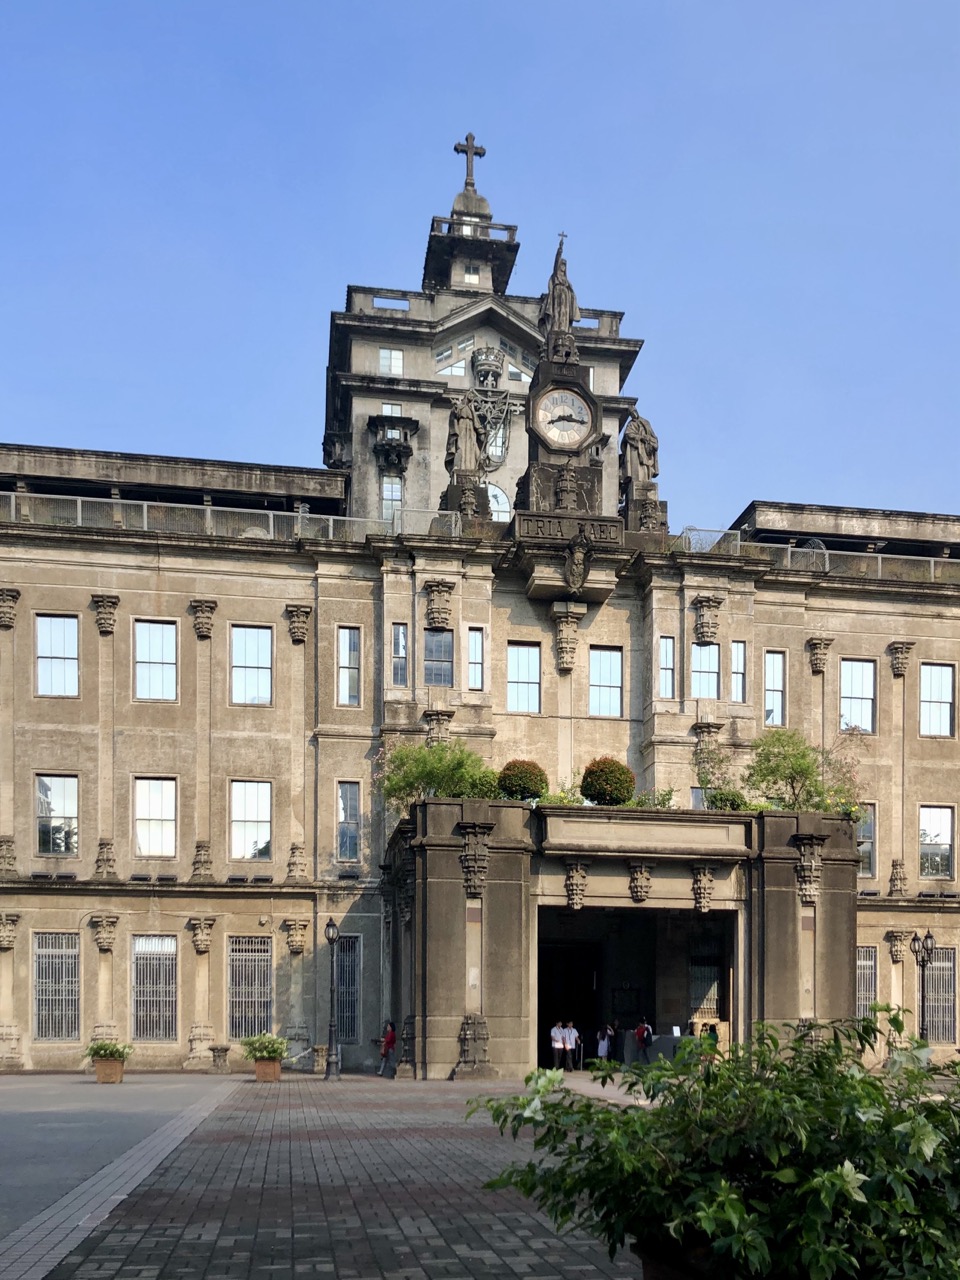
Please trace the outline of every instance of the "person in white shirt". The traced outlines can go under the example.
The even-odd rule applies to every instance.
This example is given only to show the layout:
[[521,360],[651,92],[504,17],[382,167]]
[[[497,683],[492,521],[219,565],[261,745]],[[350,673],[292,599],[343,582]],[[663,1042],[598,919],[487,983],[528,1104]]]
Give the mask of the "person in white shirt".
[[553,1058],[553,1065],[555,1069],[561,1068],[565,1047],[564,1032],[562,1020],[558,1019],[556,1023],[551,1029],[550,1035]]
[[569,1071],[574,1070],[575,1054],[576,1049],[580,1042],[580,1037],[571,1019],[563,1029],[563,1041],[565,1052],[565,1069]]

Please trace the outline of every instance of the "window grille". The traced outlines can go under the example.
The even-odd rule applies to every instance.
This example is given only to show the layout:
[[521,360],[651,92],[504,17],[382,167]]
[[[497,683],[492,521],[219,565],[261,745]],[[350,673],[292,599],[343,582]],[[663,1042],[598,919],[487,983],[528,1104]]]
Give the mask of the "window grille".
[[43,933],[34,934],[34,967],[35,1035],[37,1040],[79,1040],[80,1009],[79,1004],[79,933]]
[[173,1041],[177,1039],[177,948],[175,936],[134,935],[133,940],[132,983],[132,1035],[134,1040]]
[[870,1016],[872,1004],[877,1001],[877,948],[873,946],[857,946],[856,994],[856,1017],[863,1018]]
[[453,687],[453,634],[452,630],[436,629],[427,629],[424,634],[424,684],[430,686]]
[[540,645],[535,643],[509,643],[507,651],[507,711],[512,712],[540,714]]
[[720,1019],[720,1002],[721,968],[720,963],[702,958],[694,958],[689,963],[689,997],[691,1013],[706,1018]]
[[955,1044],[957,1034],[956,1013],[956,951],[952,948],[936,948],[927,966],[925,983],[926,1005],[926,1025],[929,1043]]
[[719,645],[710,643],[692,645],[691,680],[691,697],[698,698],[719,699]]
[[589,715],[596,716],[620,717],[622,713],[622,650],[618,648],[591,647],[589,655]]
[[177,700],[177,644],[176,623],[136,621],[134,629],[135,666],[135,698],[142,700]]
[[229,1037],[232,1042],[248,1036],[272,1031],[272,940],[268,938],[245,936],[231,936],[229,941],[228,980]]
[[840,693],[841,730],[855,729],[868,733],[875,732],[875,662],[842,658],[840,665]]
[[341,1042],[358,1043],[360,1038],[361,944],[361,937],[357,935],[341,935],[336,945],[337,983],[338,1000],[337,1008],[338,1037]]
[[39,696],[63,697],[75,697],[78,693],[78,619],[74,616],[37,616],[36,623],[37,691]]
[[231,627],[231,695],[233,704],[268,705],[272,702],[272,630],[268,627],[242,626],[236,625]]

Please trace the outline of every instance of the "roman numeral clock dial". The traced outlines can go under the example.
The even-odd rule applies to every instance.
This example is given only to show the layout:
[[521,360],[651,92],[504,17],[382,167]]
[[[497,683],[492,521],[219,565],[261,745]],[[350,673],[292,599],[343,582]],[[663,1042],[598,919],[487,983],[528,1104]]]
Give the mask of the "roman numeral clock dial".
[[556,448],[574,448],[580,445],[590,433],[592,428],[592,413],[586,400],[575,391],[563,389],[549,391],[537,400],[534,416],[535,425],[540,436]]

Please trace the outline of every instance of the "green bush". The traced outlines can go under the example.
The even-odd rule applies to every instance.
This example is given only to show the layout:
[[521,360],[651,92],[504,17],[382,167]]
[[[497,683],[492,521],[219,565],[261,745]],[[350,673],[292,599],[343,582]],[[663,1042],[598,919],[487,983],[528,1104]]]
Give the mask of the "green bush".
[[856,818],[859,785],[851,755],[856,734],[845,734],[831,751],[811,746],[798,731],[782,728],[766,731],[751,744],[752,758],[743,778],[744,785],[756,794],[762,803],[770,807],[788,810],[837,812]]
[[500,792],[506,797],[519,800],[529,800],[538,799],[548,792],[549,780],[541,766],[534,761],[519,759],[514,759],[505,764],[499,775],[498,782]]
[[460,743],[438,743],[434,745],[399,745],[381,756],[376,778],[388,807],[396,813],[404,814],[412,804],[429,797],[494,799],[498,794],[498,774],[487,765],[480,756]]
[[600,757],[590,762],[585,769],[580,786],[580,790],[585,799],[597,805],[617,806],[625,804],[633,797],[635,782],[635,775],[625,764],[611,757]]
[[585,803],[577,781],[568,783],[561,783],[557,792],[547,792],[539,800],[540,806],[582,807]]
[[90,1042],[83,1055],[92,1059],[105,1059],[118,1060],[123,1062],[127,1061],[134,1051],[134,1047],[130,1044],[121,1043],[114,1041],[101,1039]]
[[707,810],[732,811],[742,811],[750,809],[751,805],[742,791],[733,786],[719,786],[705,791],[704,796]]
[[671,808],[674,795],[673,789],[654,789],[639,792],[635,798],[630,802],[631,807],[647,810],[666,810]]
[[287,1056],[288,1042],[285,1038],[268,1033],[262,1033],[257,1035],[243,1038],[240,1042],[245,1059],[257,1061],[262,1060],[281,1060]]

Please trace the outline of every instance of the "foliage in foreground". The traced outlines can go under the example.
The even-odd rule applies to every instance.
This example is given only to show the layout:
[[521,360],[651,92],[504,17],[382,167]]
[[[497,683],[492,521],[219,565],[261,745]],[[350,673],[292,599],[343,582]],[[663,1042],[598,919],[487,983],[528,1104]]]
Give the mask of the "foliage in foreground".
[[240,1042],[244,1058],[248,1060],[282,1060],[287,1056],[288,1048],[288,1042],[285,1038],[269,1033],[262,1033],[257,1035],[243,1038]]
[[[960,1068],[952,1066],[935,1081],[918,1046],[895,1048],[904,1026],[898,1013],[887,1010],[889,1024],[884,1032],[875,1018],[790,1029],[783,1042],[771,1026],[759,1026],[752,1042],[710,1059],[695,1040],[683,1041],[675,1060],[624,1069],[623,1086],[638,1102],[645,1093],[653,1105],[638,1106],[580,1096],[563,1087],[562,1072],[540,1071],[528,1076],[526,1095],[482,1101],[503,1133],[533,1132],[535,1158],[511,1165],[491,1186],[513,1187],[534,1198],[559,1226],[578,1226],[605,1241],[611,1253],[635,1239],[642,1253],[695,1276],[737,1279],[770,1275],[782,1280],[823,1280],[848,1276],[866,1280],[953,1280],[960,1276]],[[891,1051],[886,1069],[873,1075],[862,1066],[861,1053],[879,1047]],[[610,1083],[614,1067],[599,1063],[594,1078]]]
[[429,797],[494,799],[499,793],[497,772],[487,766],[479,755],[461,744],[440,742],[433,745],[399,745],[381,757],[377,777],[387,806],[396,813],[405,814],[410,805]]

